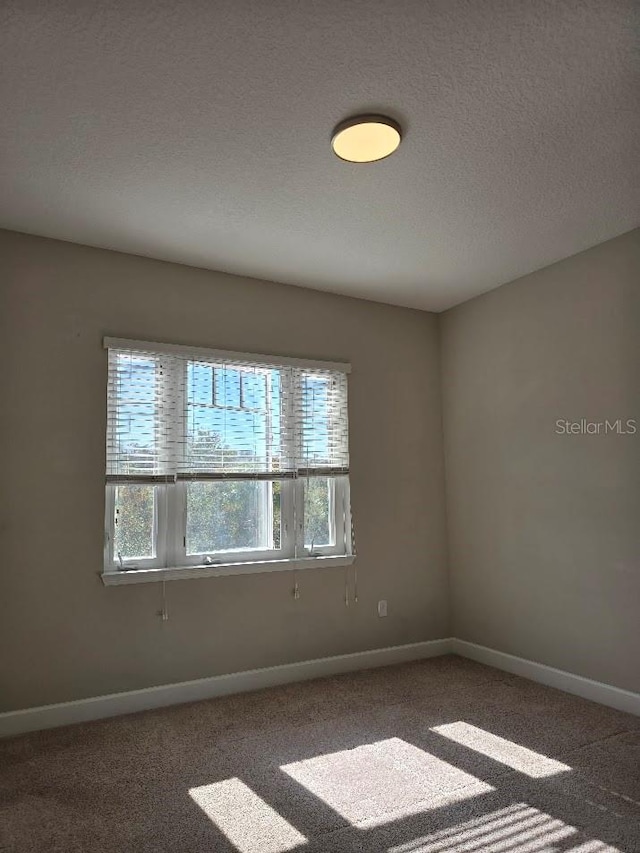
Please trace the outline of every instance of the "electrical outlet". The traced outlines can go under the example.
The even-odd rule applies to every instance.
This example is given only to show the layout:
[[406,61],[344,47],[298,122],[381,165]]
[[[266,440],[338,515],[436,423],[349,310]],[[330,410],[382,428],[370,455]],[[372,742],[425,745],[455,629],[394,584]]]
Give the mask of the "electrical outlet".
[[382,618],[388,616],[387,609],[387,600],[380,600],[378,603],[378,616]]

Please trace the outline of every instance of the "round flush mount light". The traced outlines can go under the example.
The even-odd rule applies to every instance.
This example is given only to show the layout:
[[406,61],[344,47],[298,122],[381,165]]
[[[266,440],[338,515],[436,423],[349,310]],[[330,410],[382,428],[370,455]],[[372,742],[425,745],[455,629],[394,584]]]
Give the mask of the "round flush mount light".
[[343,160],[358,163],[372,162],[386,158],[397,149],[401,141],[401,129],[399,124],[390,118],[379,115],[361,115],[346,120],[338,124],[334,130],[331,142],[334,153]]

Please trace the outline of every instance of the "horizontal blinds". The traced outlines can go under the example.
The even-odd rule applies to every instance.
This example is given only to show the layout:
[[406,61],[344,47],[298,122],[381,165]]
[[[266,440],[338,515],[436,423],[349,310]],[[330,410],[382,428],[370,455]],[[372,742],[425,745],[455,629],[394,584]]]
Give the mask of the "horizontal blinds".
[[294,413],[297,468],[307,474],[334,469],[347,472],[349,465],[348,442],[347,377],[344,373],[325,370],[303,370],[295,374]]
[[162,354],[175,355],[197,361],[201,359],[212,360],[237,364],[253,364],[257,361],[263,366],[289,366],[301,369],[308,369],[331,370],[344,373],[351,373],[351,364],[344,362],[332,362],[271,355],[259,355],[206,348],[192,347],[173,344],[136,341],[111,337],[104,337],[104,349],[122,350]]
[[144,348],[118,340],[116,345],[108,345],[107,480],[114,482],[156,482],[171,479],[213,480],[220,479],[278,479],[313,475],[332,476],[348,472],[347,376],[342,369],[299,366],[260,361],[260,356],[233,358],[232,354],[173,348],[144,344]]

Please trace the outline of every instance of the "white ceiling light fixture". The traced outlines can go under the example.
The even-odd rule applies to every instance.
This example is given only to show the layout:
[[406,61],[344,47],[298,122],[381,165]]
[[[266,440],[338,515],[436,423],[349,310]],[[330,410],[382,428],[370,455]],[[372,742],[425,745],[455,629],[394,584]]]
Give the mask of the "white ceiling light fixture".
[[377,161],[385,158],[392,154],[398,147],[402,138],[401,126],[391,118],[380,115],[360,115],[345,120],[339,123],[333,131],[331,143],[334,153],[342,160],[357,163],[365,163]]

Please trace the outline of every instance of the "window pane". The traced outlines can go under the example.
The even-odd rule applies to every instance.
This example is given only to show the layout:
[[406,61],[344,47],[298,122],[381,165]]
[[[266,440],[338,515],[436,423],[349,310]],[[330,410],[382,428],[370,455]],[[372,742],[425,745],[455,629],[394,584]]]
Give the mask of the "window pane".
[[215,405],[224,408],[240,408],[241,404],[241,374],[239,370],[226,367],[216,367],[214,371],[215,375]]
[[334,544],[332,526],[330,522],[333,504],[331,481],[327,478],[317,477],[312,477],[304,480],[304,543],[307,548],[330,545]]
[[269,550],[280,547],[280,484],[263,481],[226,481],[191,483],[187,485],[187,528],[186,547],[189,555],[239,550]]
[[117,356],[115,368],[115,391],[117,402],[110,424],[113,431],[113,451],[117,461],[117,470],[121,473],[154,473],[157,461],[158,414],[157,401],[157,378],[158,366],[155,358],[123,353]]
[[261,472],[281,467],[282,443],[280,411],[281,405],[280,377],[277,369],[245,368],[190,362],[187,369],[186,403],[187,411],[186,434],[186,466],[192,472]]
[[121,558],[127,560],[155,557],[155,490],[153,486],[141,485],[118,485],[115,490],[114,558],[116,562]]
[[273,548],[277,549],[281,549],[281,481],[274,481],[272,484],[273,506],[272,532],[273,536]]
[[302,398],[301,402],[302,410],[302,456],[307,466],[327,464],[330,458],[329,437],[330,432],[329,401],[330,378],[313,374],[304,374],[301,387]]
[[244,372],[242,376],[242,408],[252,410],[264,411],[266,407],[267,379],[265,373]]

